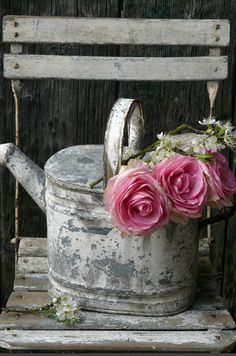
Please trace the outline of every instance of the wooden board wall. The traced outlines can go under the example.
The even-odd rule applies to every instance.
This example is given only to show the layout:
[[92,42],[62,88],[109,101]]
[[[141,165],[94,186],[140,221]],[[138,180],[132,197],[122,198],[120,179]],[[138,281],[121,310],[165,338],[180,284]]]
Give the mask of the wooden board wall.
[[[183,122],[194,124],[209,112],[206,84],[200,82],[156,83],[95,82],[77,81],[41,80],[41,81],[24,81],[21,105],[21,133],[20,138],[22,150],[42,167],[48,158],[55,152],[69,145],[91,143],[102,143],[108,114],[115,100],[120,96],[139,98],[143,103],[146,120],[146,129],[145,142],[147,143],[156,136],[157,132],[168,130]],[[2,0],[0,4],[0,22],[5,14],[68,16],[129,17],[164,18],[189,18],[230,19],[232,29],[230,48],[223,51],[230,55],[229,77],[220,87],[216,105],[216,113],[219,118],[236,120],[234,108],[235,92],[235,74],[234,61],[236,30],[236,4],[234,0],[223,1],[219,0],[205,1],[193,0],[189,1],[177,0],[63,0]],[[14,180],[5,169],[0,169],[0,194],[1,230],[0,234],[1,272],[1,303],[4,304],[11,288],[13,277],[14,252],[9,240],[14,236]],[[207,54],[207,49],[160,47],[137,48],[130,46],[115,47],[107,46],[98,47],[86,46],[57,45],[35,46],[30,45],[31,53],[99,55],[118,55],[141,54],[162,56]],[[220,223],[212,229],[217,233],[213,251],[214,271],[220,278],[224,274],[224,294],[229,306],[236,307],[236,292],[234,287],[236,276],[235,270],[236,264],[236,243],[233,238],[234,230],[225,223]],[[42,236],[46,234],[45,217],[25,193],[21,191],[20,233],[25,236]],[[0,96],[2,111],[0,123],[0,142],[14,141],[14,110],[9,81],[0,77]],[[223,244],[227,238],[227,247]],[[0,51],[1,57],[3,50],[2,45]],[[236,218],[232,218],[234,225]]]

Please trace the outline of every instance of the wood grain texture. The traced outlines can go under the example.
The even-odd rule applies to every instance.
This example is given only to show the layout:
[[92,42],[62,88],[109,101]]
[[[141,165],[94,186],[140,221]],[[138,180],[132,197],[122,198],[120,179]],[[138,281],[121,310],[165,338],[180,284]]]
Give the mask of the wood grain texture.
[[[15,191],[14,193],[15,182],[14,178],[4,169],[0,167],[0,306],[5,305],[11,291],[14,279],[14,246],[9,242],[14,235],[14,201]],[[0,143],[11,142],[14,140],[14,106],[10,83],[6,83],[2,75],[3,70],[2,65],[2,61],[0,61],[0,100],[2,109],[1,109],[0,132]],[[2,18],[10,9],[10,3],[7,1],[2,1],[0,7],[0,23],[1,25]],[[3,56],[4,47],[0,45],[0,58],[4,57]],[[0,32],[0,40],[2,37],[1,30]]]
[[47,256],[47,242],[46,238],[42,237],[43,238],[37,237],[37,239],[30,237],[21,237],[20,241],[20,245],[18,253],[18,256],[45,257]]
[[80,313],[80,322],[74,326],[69,326],[47,317],[40,313],[35,314],[35,313],[15,311],[4,313],[0,316],[0,330],[8,329],[27,330],[45,330],[49,329],[54,330],[72,329],[87,330],[114,330],[185,330],[191,330],[226,329],[233,329],[235,324],[230,314],[223,310],[217,312],[210,310],[201,310],[197,311],[192,309],[177,315],[163,318],[153,317],[144,317],[121,315],[102,313],[94,313],[84,311]]
[[[77,144],[90,143],[102,143],[107,118],[110,110],[118,95],[116,83],[100,81],[95,82],[77,81],[62,82],[58,80],[43,80],[41,81],[24,81],[22,96],[20,103],[20,148],[32,159],[42,167],[50,156],[60,149]],[[97,0],[53,0],[49,1],[45,0],[40,1],[28,0],[2,0],[0,6],[0,23],[2,23],[2,17],[7,14],[20,15],[48,16],[119,17],[119,0],[106,0],[98,3]],[[14,236],[14,178],[4,169],[0,169],[1,192],[1,236],[0,240],[1,260],[1,303],[4,305],[13,286],[14,272],[14,246],[9,243]],[[46,220],[44,215],[28,195],[21,189],[20,200],[20,231],[21,235],[41,236],[46,235]],[[0,137],[1,143],[14,141],[14,107],[9,82],[1,78],[0,95],[2,106],[2,120],[0,120]],[[99,48],[95,46],[73,46],[66,44],[64,45],[47,45],[46,50],[47,55],[55,53],[72,55],[79,53],[83,55],[118,55],[118,47],[103,46]],[[24,50],[39,54],[46,51],[39,46],[25,46]],[[3,52],[3,45],[0,49],[1,59]]]
[[95,56],[91,57],[85,56],[70,56],[36,55],[19,55],[11,54],[9,55],[4,55],[4,77],[14,79],[33,79],[48,78],[100,80],[140,81],[169,81],[202,80],[220,80],[227,78],[227,57],[178,57],[174,58],[128,57],[111,57]]
[[[207,94],[206,84],[198,82],[192,83],[163,83],[122,83],[119,87],[119,95],[124,97],[132,95],[141,100],[144,108],[145,118],[145,128],[146,132],[145,141],[147,144],[154,139],[157,132],[167,131],[185,122],[196,126],[199,118],[206,117],[209,113],[209,102]],[[219,0],[200,3],[196,1],[187,2],[178,0],[161,2],[154,0],[150,0],[147,7],[145,0],[125,0],[123,7],[122,16],[126,17],[159,18],[225,18],[229,19],[231,24],[231,34],[230,45],[228,49],[225,53],[229,53],[229,75],[227,80],[223,81],[220,85],[216,100],[214,114],[220,119],[226,120],[234,117],[235,124],[235,61],[236,24],[235,20],[236,16],[236,3],[232,0],[228,1],[224,3]],[[211,258],[213,266],[213,272],[219,277],[219,286],[222,282],[222,273],[227,278],[226,285],[230,285],[225,301],[231,300],[232,305],[236,306],[235,292],[235,270],[236,262],[234,249],[230,248],[225,250],[227,222],[221,222],[212,227],[216,242],[211,250]],[[188,55],[193,53],[196,55],[205,54],[204,50],[190,47],[178,49],[166,47],[157,48],[155,47],[147,47],[144,52],[150,56]],[[145,50],[132,46],[123,46],[121,49],[121,55],[125,56],[129,55],[136,56],[142,54]],[[230,239],[234,241],[234,233],[232,233]],[[224,266],[226,261],[228,267]],[[234,221],[236,217],[231,218]],[[228,270],[224,273],[225,268]]]
[[226,20],[181,20],[137,19],[125,19],[118,18],[114,19],[104,18],[93,18],[45,17],[5,16],[3,20],[3,42],[38,43],[69,43],[92,44],[133,44],[154,45],[192,45],[223,46],[227,46],[229,42],[229,22]]
[[200,331],[197,333],[189,331],[180,331],[170,332],[155,331],[150,333],[143,331],[112,331],[104,333],[104,331],[97,331],[89,332],[86,330],[75,331],[71,330],[58,331],[52,330],[45,330],[40,332],[31,330],[30,331],[22,330],[0,331],[0,345],[5,348],[17,350],[27,349],[32,350],[71,350],[122,351],[192,351],[190,352],[199,351],[226,351],[231,349],[236,341],[236,336],[234,331]]
[[7,310],[22,311],[31,310],[35,308],[41,307],[43,305],[48,303],[50,299],[50,298],[47,292],[41,292],[43,291],[37,292],[32,291],[30,292],[20,291],[18,292],[12,292],[9,299],[7,303]]
[[[74,144],[89,143],[102,143],[105,125],[110,109],[118,96],[135,97],[142,101],[146,118],[145,130],[146,134],[144,143],[148,143],[155,138],[157,132],[166,131],[184,122],[196,125],[199,119],[208,115],[209,107],[205,83],[198,82],[160,83],[125,83],[73,81],[41,80],[43,81],[25,81],[21,103],[21,146],[25,152],[42,167],[49,156],[60,149]],[[2,0],[0,7],[1,17],[6,14],[40,16],[95,16],[171,19],[187,18],[191,19],[210,18],[229,19],[231,24],[231,34],[230,47],[222,54],[229,54],[229,77],[220,86],[216,102],[215,114],[218,118],[227,119],[235,116],[235,78],[234,61],[236,34],[236,4],[234,0],[223,2],[219,0],[200,2],[196,0],[190,1],[168,0],[164,1],[152,0],[126,0],[122,1],[110,0],[99,2],[95,0],[41,0],[40,2],[32,0]],[[1,189],[1,247],[1,294],[2,303],[6,300],[12,286],[14,270],[14,255],[10,240],[14,235],[14,189],[14,179],[2,168],[0,173]],[[223,273],[225,281],[224,296],[231,307],[235,306],[235,265],[234,231],[226,236],[231,242],[226,250],[222,236],[222,231],[225,236],[226,223],[220,230],[216,227],[217,236],[213,261],[218,273]],[[21,197],[21,235],[42,236],[46,232],[45,217],[24,192]],[[0,142],[12,142],[14,138],[14,111],[9,82],[1,78],[0,97],[2,105],[2,120],[0,120]],[[41,46],[29,46],[33,53],[84,55],[119,55],[119,48],[106,46],[102,48],[65,45],[47,45],[44,51]],[[157,47],[146,46],[138,50],[135,46],[122,46],[120,51],[122,55],[153,55],[157,56],[208,55],[205,49]],[[0,47],[0,54],[2,58],[3,47]],[[25,52],[30,48],[26,45]]]
[[19,257],[16,266],[16,273],[21,274],[25,272],[30,273],[43,273],[43,274],[47,273],[48,269],[48,265],[47,258],[45,257],[39,257],[25,256],[23,257]]
[[[191,308],[174,316],[164,317],[146,317],[130,315],[122,315],[84,311],[80,313],[80,322],[73,326],[68,326],[46,317],[40,313],[32,313],[32,309],[41,307],[50,300],[44,286],[47,276],[43,274],[30,273],[29,269],[26,273],[17,276],[15,286],[19,289],[12,293],[7,305],[7,310],[0,315],[0,346],[8,349],[59,350],[114,350],[146,351],[150,350],[157,351],[224,351],[232,349],[236,341],[235,324],[231,316],[223,306],[221,298],[217,297],[209,272],[210,265],[207,254],[208,246],[203,241],[201,244],[199,285],[200,291],[197,299]],[[46,239],[21,237],[19,253],[22,258],[28,258],[31,250],[31,258],[42,254],[46,245]],[[35,257],[35,259],[45,259],[45,257]]]
[[36,273],[32,274],[26,274],[22,275],[17,273],[14,282],[14,291],[25,291],[23,290],[30,291],[47,291],[47,284],[48,280],[47,278],[47,274],[39,274]]
[[[46,304],[50,299],[47,292],[39,291],[17,290],[19,291],[12,292],[9,299],[7,303],[7,309],[11,311],[22,311],[31,310],[32,308],[39,307],[43,304]],[[210,289],[206,291],[202,289],[198,291],[197,299],[196,300],[192,307],[193,310],[202,311],[210,311],[214,312],[217,310],[222,310],[223,308],[222,300],[214,289]]]

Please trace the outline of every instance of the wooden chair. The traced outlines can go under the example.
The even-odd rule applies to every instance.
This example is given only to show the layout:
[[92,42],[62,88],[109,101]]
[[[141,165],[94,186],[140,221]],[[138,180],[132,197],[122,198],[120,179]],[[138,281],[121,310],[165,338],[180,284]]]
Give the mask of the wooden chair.
[[[18,106],[20,98],[20,81],[26,79],[51,78],[100,80],[161,81],[206,80],[210,99],[211,115],[218,86],[218,81],[227,78],[227,57],[220,55],[220,48],[229,45],[229,22],[224,20],[165,20],[147,19],[73,18],[14,16],[5,16],[3,28],[3,42],[11,44],[10,54],[4,54],[4,76],[11,80],[16,106],[16,116],[18,120]],[[47,286],[47,258],[46,239],[38,238],[21,238],[16,267],[16,275],[14,288],[7,305],[8,312],[3,312],[0,317],[0,347],[12,350],[63,350],[150,351],[230,351],[236,342],[235,323],[223,304],[210,273],[207,244],[203,241],[199,254],[200,269],[199,274],[199,291],[197,300],[190,309],[175,316],[163,317],[147,317],[85,312],[83,318],[79,324],[73,327],[69,327],[40,315],[34,315],[28,311],[34,308],[40,306],[48,301]],[[135,45],[178,45],[209,46],[209,56],[201,57],[160,58],[138,57],[96,57],[22,54],[22,45],[29,43],[60,43]],[[18,143],[18,134],[15,141]]]

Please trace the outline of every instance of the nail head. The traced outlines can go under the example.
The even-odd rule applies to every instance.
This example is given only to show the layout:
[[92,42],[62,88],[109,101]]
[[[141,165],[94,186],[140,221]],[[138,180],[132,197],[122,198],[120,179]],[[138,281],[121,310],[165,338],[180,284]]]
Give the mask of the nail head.
[[215,38],[216,41],[219,41],[220,40],[220,36],[217,35]]
[[216,28],[216,30],[220,29],[220,25],[218,23],[215,28]]
[[14,27],[17,27],[19,24],[17,21],[14,21]]
[[14,35],[15,38],[19,36],[18,32],[15,32]]
[[19,68],[19,64],[17,63],[16,62],[13,66],[14,69],[18,69]]

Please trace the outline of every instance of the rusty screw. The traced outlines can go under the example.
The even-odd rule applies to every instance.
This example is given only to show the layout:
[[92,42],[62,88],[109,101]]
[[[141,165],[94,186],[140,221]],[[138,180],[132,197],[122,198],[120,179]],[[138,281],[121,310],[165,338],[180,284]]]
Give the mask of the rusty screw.
[[14,35],[15,38],[19,36],[19,33],[17,32],[15,32]]
[[16,62],[13,66],[14,69],[18,69],[19,68],[19,64],[17,63]]
[[18,27],[19,23],[16,21],[14,21],[14,27]]
[[220,25],[218,23],[215,28],[216,28],[216,30],[220,29]]
[[216,41],[219,41],[220,40],[220,36],[217,35],[215,38]]

